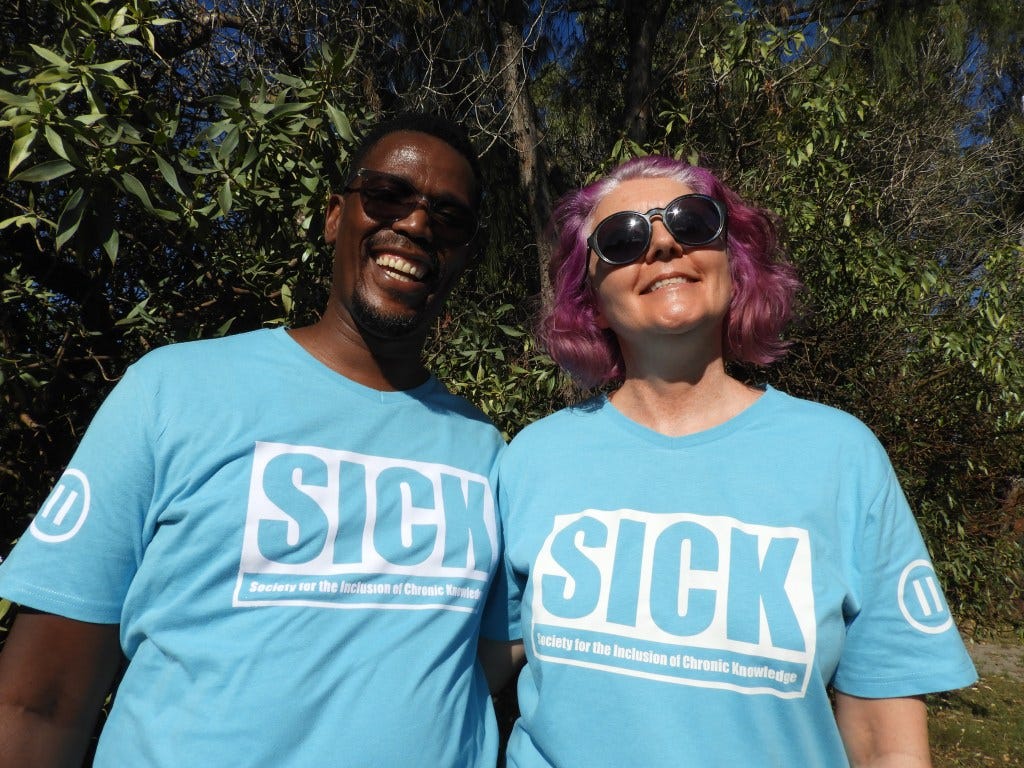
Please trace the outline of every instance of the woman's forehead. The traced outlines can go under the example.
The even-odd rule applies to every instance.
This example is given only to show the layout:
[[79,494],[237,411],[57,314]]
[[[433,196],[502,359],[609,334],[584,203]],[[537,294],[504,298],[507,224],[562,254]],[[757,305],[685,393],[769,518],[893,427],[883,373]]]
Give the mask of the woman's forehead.
[[677,197],[695,192],[692,187],[675,179],[658,177],[633,179],[620,182],[605,196],[594,210],[591,221],[597,222],[610,215],[622,211],[638,211],[642,213],[654,208],[660,208]]

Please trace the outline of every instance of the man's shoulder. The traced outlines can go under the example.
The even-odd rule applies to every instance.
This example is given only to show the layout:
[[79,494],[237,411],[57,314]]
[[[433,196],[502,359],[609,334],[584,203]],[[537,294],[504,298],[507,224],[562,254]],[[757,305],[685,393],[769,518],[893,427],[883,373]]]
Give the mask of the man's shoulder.
[[478,429],[494,433],[496,439],[504,443],[504,439],[490,417],[477,406],[462,396],[450,392],[440,380],[432,377],[433,385],[429,394],[427,407],[431,410],[457,422],[464,422],[467,428]]
[[288,361],[287,348],[277,337],[282,331],[264,329],[217,338],[177,342],[149,351],[128,368],[119,386],[123,390],[144,393],[144,397],[175,398],[187,398],[195,406],[197,397],[218,400],[227,392],[258,391],[260,382],[267,380],[270,371],[281,367],[282,360]]
[[273,343],[273,335],[283,332],[279,330],[260,329],[221,337],[175,342],[149,351],[136,362],[133,367],[159,367],[189,363],[196,363],[206,360],[212,361],[223,360],[226,356],[249,355],[255,350],[265,348]]

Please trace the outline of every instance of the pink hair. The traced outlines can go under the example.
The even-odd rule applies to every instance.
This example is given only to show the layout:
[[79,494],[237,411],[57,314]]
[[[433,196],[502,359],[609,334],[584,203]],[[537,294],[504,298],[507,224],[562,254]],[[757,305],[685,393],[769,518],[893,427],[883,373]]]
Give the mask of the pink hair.
[[789,345],[779,337],[791,315],[794,298],[800,284],[792,265],[781,255],[775,223],[768,211],[749,205],[708,170],[666,157],[654,155],[626,161],[601,179],[565,196],[556,206],[551,222],[557,234],[556,247],[548,266],[554,299],[541,315],[538,334],[542,344],[555,361],[581,385],[588,387],[622,379],[625,374],[623,359],[614,334],[597,326],[595,296],[585,277],[589,255],[586,240],[590,233],[591,216],[604,197],[623,181],[642,178],[671,178],[688,185],[694,192],[707,195],[725,203],[728,217],[727,245],[734,291],[723,329],[723,348],[726,360],[767,365],[782,357]]

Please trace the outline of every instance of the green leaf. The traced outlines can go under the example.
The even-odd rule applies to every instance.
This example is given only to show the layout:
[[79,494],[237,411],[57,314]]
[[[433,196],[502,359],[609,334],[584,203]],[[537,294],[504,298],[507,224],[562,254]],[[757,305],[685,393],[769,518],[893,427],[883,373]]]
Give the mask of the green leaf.
[[328,102],[325,106],[331,123],[334,127],[340,137],[347,142],[354,143],[355,139],[349,119],[343,112]]
[[97,69],[106,72],[113,72],[127,64],[131,63],[130,60],[124,59],[119,59],[104,63],[91,65],[91,69]]
[[233,126],[226,134],[221,142],[217,152],[218,158],[223,161],[227,161],[238,145],[239,141],[239,129]]
[[176,192],[183,197],[187,196],[181,185],[174,167],[166,160],[157,154],[156,160],[160,173],[169,186]]
[[57,66],[66,68],[70,66],[69,62],[56,53],[47,49],[30,42],[30,46],[36,54],[45,60]]
[[226,180],[221,187],[217,197],[221,212],[225,215],[230,212],[233,204],[233,198],[230,180]]
[[119,234],[117,229],[111,229],[110,235],[107,238],[103,243],[102,246],[112,264],[116,262],[119,248]]
[[0,230],[13,226],[36,226],[39,221],[38,217],[21,214],[0,221]]
[[228,331],[233,323],[235,319],[234,317],[230,318],[215,330],[214,337],[221,337],[225,335]]
[[31,182],[38,182],[49,181],[58,178],[74,171],[76,169],[71,164],[63,160],[56,160],[39,164],[20,173],[15,176],[11,177],[10,181]]
[[55,242],[55,248],[59,251],[65,243],[72,238],[79,228],[84,214],[88,207],[89,200],[82,188],[77,188],[68,198],[58,220]]
[[[44,86],[67,81],[70,75],[70,71],[66,69],[51,68],[43,71],[36,75],[27,82],[32,85],[40,85]],[[72,84],[68,83],[69,87]]]
[[31,146],[34,142],[37,135],[37,130],[32,130],[19,137],[13,143],[9,158],[8,176],[10,176],[14,171],[31,153]]
[[154,207],[152,209],[152,213],[162,220],[172,222],[181,220],[181,216],[177,212],[167,209]]
[[44,134],[48,144],[55,154],[71,163],[77,167],[82,165],[81,159],[73,145],[65,142],[62,136],[48,125],[44,129]]
[[293,76],[287,75],[283,73],[275,72],[270,75],[271,78],[285,85],[295,88],[302,88],[307,84],[302,80]]
[[288,116],[294,114],[308,112],[310,108],[315,105],[308,102],[294,102],[275,105],[272,109],[270,113],[275,118]]
[[281,286],[281,296],[282,304],[286,313],[290,314],[292,310],[292,292],[289,284],[286,283]]
[[11,92],[0,89],[0,102],[9,106],[20,108],[29,108],[37,106],[36,98],[32,95],[15,94]]
[[146,189],[136,176],[127,172],[122,174],[121,179],[124,186],[125,190],[140,200],[147,210],[152,211],[154,207],[152,202]]
[[97,78],[97,82],[111,86],[113,91],[124,94],[133,94],[135,92],[128,83],[117,75],[106,74]]

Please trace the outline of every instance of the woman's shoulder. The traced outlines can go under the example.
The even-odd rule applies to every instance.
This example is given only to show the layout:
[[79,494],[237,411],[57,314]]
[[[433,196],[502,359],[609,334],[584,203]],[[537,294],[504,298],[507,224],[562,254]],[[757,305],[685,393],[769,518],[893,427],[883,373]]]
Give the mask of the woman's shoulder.
[[771,406],[765,410],[774,427],[806,440],[808,444],[823,443],[829,445],[857,446],[871,452],[884,450],[872,429],[856,415],[833,405],[818,401],[788,394],[780,390],[769,387],[767,393],[770,398],[766,404]]
[[830,425],[839,428],[847,428],[857,430],[867,428],[864,423],[855,415],[838,407],[819,400],[807,398],[790,394],[782,390],[769,386],[766,391],[774,413],[803,421],[813,422],[822,425]]
[[598,395],[560,409],[527,425],[512,438],[509,447],[516,446],[516,450],[530,449],[539,444],[547,443],[558,436],[564,434],[569,435],[582,429],[601,413],[606,403],[604,396]]

